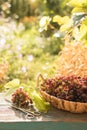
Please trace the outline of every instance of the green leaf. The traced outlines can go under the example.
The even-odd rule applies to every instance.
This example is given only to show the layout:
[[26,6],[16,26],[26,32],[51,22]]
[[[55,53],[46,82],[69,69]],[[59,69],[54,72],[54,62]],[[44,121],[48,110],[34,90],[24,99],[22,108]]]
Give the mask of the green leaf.
[[87,18],[85,18],[82,22],[83,25],[84,23],[87,27]]
[[87,34],[87,25],[83,24],[82,24],[80,28],[80,38],[81,40],[85,38],[86,40]]
[[14,87],[18,87],[20,83],[20,80],[18,79],[13,79],[13,80],[8,82],[4,87],[6,88],[4,89],[8,89]]
[[57,15],[53,17],[53,22],[56,22],[60,25],[67,23],[70,19],[68,16],[60,17],[62,16]]
[[82,12],[83,13],[87,13],[87,6],[86,8],[80,7],[75,7],[72,11],[72,13]]
[[87,7],[87,0],[70,0],[70,2],[68,2],[68,5],[74,7]]
[[71,18],[68,22],[69,23],[63,24],[60,28],[60,30],[61,32],[68,31],[70,30],[73,24],[73,22]]
[[[13,80],[8,82],[6,85],[4,86],[7,91],[6,92],[5,96],[10,96],[19,86],[20,85],[20,80],[19,79],[13,79]],[[7,89],[8,89],[8,90]]]
[[51,18],[48,16],[43,16],[40,21],[39,24],[41,29],[42,28],[43,30],[47,30],[49,23],[50,25]]
[[34,91],[33,94],[33,101],[35,106],[39,111],[43,112],[47,112],[49,110],[49,106],[50,104],[43,99],[38,92]]
[[30,96],[34,104],[34,105],[39,111],[44,112],[46,113],[49,109],[50,108],[50,104],[43,99],[40,94],[36,89],[35,91],[35,87],[28,87],[24,88],[24,89]]

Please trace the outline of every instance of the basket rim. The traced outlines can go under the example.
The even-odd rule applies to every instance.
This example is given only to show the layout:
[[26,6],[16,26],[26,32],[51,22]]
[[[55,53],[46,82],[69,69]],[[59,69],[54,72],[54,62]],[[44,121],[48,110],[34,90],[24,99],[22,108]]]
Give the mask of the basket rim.
[[71,103],[69,102],[73,103],[77,103],[78,104],[79,103],[84,105],[87,104],[87,103],[79,102],[70,101],[63,99],[59,98],[48,93],[47,92],[40,89],[40,92],[50,96],[50,97],[54,97],[56,99],[64,101],[68,103]]

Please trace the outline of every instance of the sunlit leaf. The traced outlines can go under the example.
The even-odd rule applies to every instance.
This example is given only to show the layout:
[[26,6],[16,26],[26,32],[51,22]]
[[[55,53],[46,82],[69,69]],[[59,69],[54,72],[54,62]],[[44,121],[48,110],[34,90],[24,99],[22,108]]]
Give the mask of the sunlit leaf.
[[49,109],[50,107],[50,103],[46,102],[42,97],[39,92],[34,88],[36,87],[30,87],[32,86],[24,88],[24,90],[28,93],[32,100],[34,104],[34,105],[39,111],[44,112],[46,113]]
[[80,39],[82,39],[86,37],[87,35],[87,25],[83,24],[82,24],[80,28]]
[[83,25],[84,23],[87,27],[87,18],[85,18],[82,22]]
[[18,79],[13,79],[13,80],[8,82],[4,87],[6,88],[4,89],[8,89],[14,87],[18,87],[20,83],[20,80]]
[[68,22],[70,19],[68,16],[60,17],[62,16],[57,15],[53,17],[53,22],[57,22],[60,26],[61,25]]
[[70,0],[70,2],[68,2],[68,5],[74,7],[87,7],[87,0]]
[[8,89],[5,94],[5,96],[9,96],[10,95],[19,87],[20,81],[19,79],[13,79],[13,80],[8,82],[4,87],[6,88],[4,89]]
[[73,24],[73,22],[71,18],[68,22],[69,23],[64,24],[60,27],[60,31],[69,31],[71,28]]
[[85,8],[79,7],[75,7],[72,11],[72,13],[82,12],[85,13],[87,12],[87,7]]
[[48,26],[51,20],[52,19],[48,16],[43,16],[45,17],[42,17],[39,23],[41,29],[42,28],[45,30],[47,30],[47,26]]

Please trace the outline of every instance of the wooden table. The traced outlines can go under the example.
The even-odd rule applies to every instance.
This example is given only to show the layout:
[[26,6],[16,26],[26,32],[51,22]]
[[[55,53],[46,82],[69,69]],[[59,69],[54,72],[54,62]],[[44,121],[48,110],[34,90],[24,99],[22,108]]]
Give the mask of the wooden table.
[[51,109],[47,114],[43,114],[40,116],[33,119],[27,119],[24,114],[24,113],[21,112],[10,107],[10,106],[4,99],[4,94],[2,93],[0,93],[0,130],[87,130],[87,113],[81,114],[73,114],[69,112],[64,111],[53,108],[51,108]]

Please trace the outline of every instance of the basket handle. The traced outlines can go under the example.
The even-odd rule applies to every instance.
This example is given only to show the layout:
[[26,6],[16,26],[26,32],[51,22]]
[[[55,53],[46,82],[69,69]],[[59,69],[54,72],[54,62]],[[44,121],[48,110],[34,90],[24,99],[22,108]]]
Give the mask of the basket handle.
[[45,79],[42,74],[39,74],[37,77],[36,84],[36,88],[39,88],[39,81],[41,77],[42,81],[45,81]]

